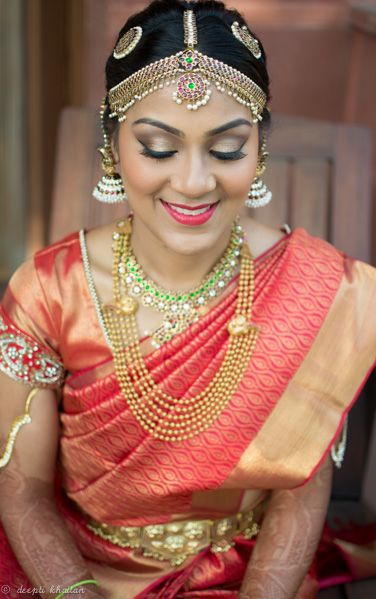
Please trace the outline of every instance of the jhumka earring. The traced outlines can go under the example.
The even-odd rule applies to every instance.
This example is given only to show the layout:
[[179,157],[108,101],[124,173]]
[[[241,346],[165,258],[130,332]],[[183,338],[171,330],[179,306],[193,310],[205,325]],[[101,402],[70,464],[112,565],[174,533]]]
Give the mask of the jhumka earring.
[[245,205],[250,208],[257,208],[266,206],[272,200],[272,192],[268,188],[264,182],[260,179],[261,175],[265,172],[268,153],[266,150],[266,141],[264,136],[261,147],[256,170],[256,176],[251,186],[248,197],[245,201]]
[[110,141],[105,129],[104,122],[104,115],[106,107],[106,99],[104,99],[102,104],[100,113],[102,130],[103,130],[104,143],[103,147],[98,150],[102,156],[101,160],[102,168],[105,173],[94,189],[93,194],[94,198],[101,202],[110,204],[124,202],[127,198],[121,176],[116,172],[115,167],[113,154]]

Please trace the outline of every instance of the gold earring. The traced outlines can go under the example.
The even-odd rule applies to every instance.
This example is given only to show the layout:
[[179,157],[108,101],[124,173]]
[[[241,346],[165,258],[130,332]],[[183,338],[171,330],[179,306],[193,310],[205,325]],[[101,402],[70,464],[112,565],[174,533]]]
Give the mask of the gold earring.
[[110,204],[123,202],[128,199],[126,194],[121,176],[116,172],[113,154],[110,141],[105,129],[104,120],[104,115],[106,107],[106,97],[102,102],[100,114],[104,139],[104,143],[103,147],[99,149],[102,158],[101,160],[102,168],[105,173],[94,189],[93,194],[94,198],[101,202]]

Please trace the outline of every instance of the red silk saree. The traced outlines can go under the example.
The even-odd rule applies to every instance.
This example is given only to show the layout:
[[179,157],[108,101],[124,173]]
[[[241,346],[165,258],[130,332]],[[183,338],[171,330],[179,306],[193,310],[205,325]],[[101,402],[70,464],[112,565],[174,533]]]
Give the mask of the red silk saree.
[[[65,370],[60,407],[62,430],[56,480],[56,503],[91,571],[113,599],[132,597],[142,598],[236,597],[254,542],[238,536],[234,548],[217,555],[206,549],[176,568],[97,537],[87,526],[88,518],[114,526],[139,526],[188,519],[221,518],[260,504],[270,490],[294,488],[307,482],[327,456],[341,430],[346,415],[374,366],[376,353],[376,324],[373,315],[376,298],[376,271],[372,267],[346,257],[324,241],[311,237],[302,229],[297,229],[256,260],[256,283],[253,320],[260,330],[256,348],[245,374],[231,401],[211,427],[188,441],[166,443],[149,436],[134,418],[119,390],[110,351],[103,334],[85,276],[79,239],[77,233],[43,250],[16,272],[4,296],[0,316],[0,362],[3,372],[34,386],[56,386]],[[210,381],[221,364],[228,339],[227,324],[235,311],[236,278],[224,298],[189,328],[146,356],[147,368],[164,390],[178,399],[199,393]],[[30,587],[0,528],[0,583]],[[341,582],[356,575],[348,560],[332,582]],[[35,360],[27,357],[33,348]]]

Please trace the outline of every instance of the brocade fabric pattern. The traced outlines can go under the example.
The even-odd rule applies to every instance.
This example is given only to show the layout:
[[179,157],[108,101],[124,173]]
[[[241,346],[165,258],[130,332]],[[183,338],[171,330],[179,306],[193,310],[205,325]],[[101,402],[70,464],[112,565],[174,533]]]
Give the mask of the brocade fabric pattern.
[[[168,521],[172,514],[191,512],[192,492],[217,489],[224,485],[243,454],[271,413],[314,341],[334,298],[343,274],[344,257],[327,243],[310,237],[302,230],[295,230],[282,250],[268,264],[257,267],[253,321],[260,329],[257,345],[248,369],[231,401],[211,427],[194,438],[173,444],[160,441],[148,435],[134,418],[122,396],[114,372],[102,377],[98,368],[98,378],[87,384],[90,373],[84,372],[67,379],[64,391],[62,421],[61,458],[64,486],[69,497],[96,520],[118,525],[136,526]],[[201,391],[212,379],[221,364],[228,340],[227,323],[235,311],[236,293],[236,289],[197,322],[146,357],[146,363],[153,377],[166,392],[178,398],[191,396]],[[310,473],[312,466],[303,462],[300,471],[282,481],[287,488],[301,484]],[[274,471],[265,472],[264,488],[273,488]],[[247,474],[239,488],[253,488],[252,472]],[[324,448],[319,448],[315,464],[321,459]]]

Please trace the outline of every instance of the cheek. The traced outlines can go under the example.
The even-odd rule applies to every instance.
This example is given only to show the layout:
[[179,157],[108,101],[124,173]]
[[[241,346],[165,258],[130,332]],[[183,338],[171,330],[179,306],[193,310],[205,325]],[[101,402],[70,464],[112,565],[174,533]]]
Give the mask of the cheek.
[[127,157],[126,160],[120,161],[121,167],[121,174],[126,188],[131,189],[139,193],[150,193],[158,187],[161,180],[161,173],[155,167],[152,160],[146,159],[139,155],[130,153]]
[[231,198],[236,201],[242,202],[249,191],[256,174],[257,161],[258,157],[258,136],[254,134],[247,144],[244,149],[246,156],[240,160],[230,163],[229,165],[225,164],[218,170],[218,179],[221,183],[226,193],[226,196]]
[[120,172],[123,179],[126,190],[131,191],[136,195],[146,195],[155,192],[160,185],[163,179],[163,173],[157,162],[144,156],[140,153],[141,149],[135,144],[134,140],[124,140],[119,147],[120,153]]
[[244,197],[248,192],[255,176],[256,164],[254,160],[248,160],[245,158],[240,160],[236,166],[234,164],[229,167],[225,166],[222,170],[221,176],[217,178],[221,181],[222,186],[226,193],[226,196],[235,199],[244,199]]

